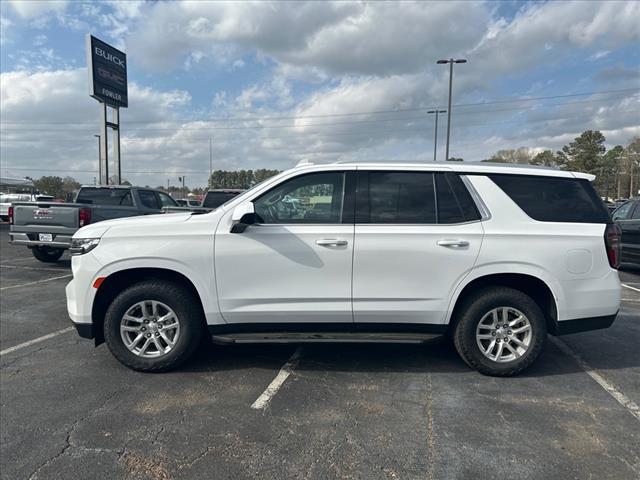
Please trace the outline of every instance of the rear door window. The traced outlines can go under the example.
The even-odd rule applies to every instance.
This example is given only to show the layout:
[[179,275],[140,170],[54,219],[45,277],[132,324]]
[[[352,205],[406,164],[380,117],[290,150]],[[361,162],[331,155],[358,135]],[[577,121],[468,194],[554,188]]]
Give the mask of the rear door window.
[[541,176],[498,174],[487,175],[530,217],[535,220],[549,222],[592,223],[607,223],[611,220],[608,211],[588,180],[584,179]]
[[359,177],[357,204],[357,223],[388,224],[436,224],[436,205],[434,175],[430,172],[407,172],[372,171],[361,173]]
[[159,202],[155,194],[155,192],[151,191],[144,190],[140,190],[138,193],[141,202],[144,207],[151,209],[160,209]]

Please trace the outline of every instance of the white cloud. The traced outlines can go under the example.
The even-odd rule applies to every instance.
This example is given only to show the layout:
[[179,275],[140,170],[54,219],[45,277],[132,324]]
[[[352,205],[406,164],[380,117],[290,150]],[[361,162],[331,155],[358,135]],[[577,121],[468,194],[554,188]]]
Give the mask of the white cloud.
[[10,0],[11,5],[16,13],[21,17],[27,19],[35,18],[50,12],[62,12],[68,7],[68,0]]

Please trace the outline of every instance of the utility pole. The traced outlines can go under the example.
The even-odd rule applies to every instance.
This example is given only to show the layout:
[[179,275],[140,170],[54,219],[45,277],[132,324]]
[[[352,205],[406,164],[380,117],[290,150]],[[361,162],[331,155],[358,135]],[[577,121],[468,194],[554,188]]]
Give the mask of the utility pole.
[[[101,167],[101,160],[102,156],[101,151],[101,135],[95,134],[94,133],[94,137],[96,137],[98,141],[98,173],[100,177],[102,172]],[[94,185],[96,184],[95,180],[95,176],[94,179]],[[102,183],[102,182],[103,181],[99,182]]]
[[452,58],[448,59],[443,59],[436,62],[438,64],[449,64],[450,68],[449,83],[448,110],[447,131],[446,151],[445,160],[448,161],[449,159],[450,133],[451,126],[452,104],[452,89],[453,67],[453,63],[467,63],[467,59],[455,59]]
[[170,186],[170,179],[167,179],[167,192],[169,192]]
[[209,140],[209,160],[210,172],[208,180],[208,185],[210,189],[211,187],[212,165],[212,140],[210,135]]
[[437,110],[431,110],[426,113],[431,114],[435,114],[435,123],[434,144],[434,156],[433,161],[436,162],[437,160],[437,146],[438,124],[438,117],[440,113],[445,113],[448,111],[444,110],[439,110],[435,109]]

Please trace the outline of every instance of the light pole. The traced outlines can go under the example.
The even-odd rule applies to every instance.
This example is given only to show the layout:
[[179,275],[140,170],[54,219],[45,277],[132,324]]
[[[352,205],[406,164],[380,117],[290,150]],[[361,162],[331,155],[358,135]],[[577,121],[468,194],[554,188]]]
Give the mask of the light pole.
[[[100,166],[101,156],[101,135],[95,134],[94,133],[94,137],[96,137],[98,141],[98,153],[99,168],[98,170],[100,178],[101,176],[101,170]],[[94,183],[95,185],[95,181],[94,179]]]
[[452,93],[452,88],[453,66],[454,63],[467,63],[467,59],[455,59],[451,58],[447,60],[445,59],[438,60],[436,64],[449,64],[450,68],[449,87],[448,110],[447,136],[446,149],[446,153],[445,160],[449,159],[450,130],[451,122]]
[[435,114],[435,123],[434,144],[434,162],[438,161],[437,160],[436,158],[437,152],[437,145],[438,123],[438,117],[440,113],[445,113],[448,111],[444,110],[439,110],[435,109],[437,110],[431,110],[426,113],[431,114]]

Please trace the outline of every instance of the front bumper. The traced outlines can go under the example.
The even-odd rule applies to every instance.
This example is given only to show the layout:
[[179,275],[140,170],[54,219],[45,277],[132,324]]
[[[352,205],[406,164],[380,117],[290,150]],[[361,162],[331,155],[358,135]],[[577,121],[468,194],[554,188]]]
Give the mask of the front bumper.
[[72,236],[66,235],[53,235],[54,240],[50,242],[44,242],[34,239],[37,238],[37,234],[17,233],[10,233],[10,243],[16,245],[22,245],[30,247],[37,247],[42,246],[66,249],[70,248]]

